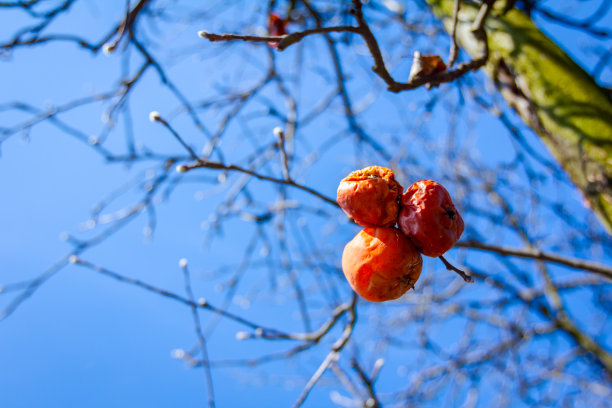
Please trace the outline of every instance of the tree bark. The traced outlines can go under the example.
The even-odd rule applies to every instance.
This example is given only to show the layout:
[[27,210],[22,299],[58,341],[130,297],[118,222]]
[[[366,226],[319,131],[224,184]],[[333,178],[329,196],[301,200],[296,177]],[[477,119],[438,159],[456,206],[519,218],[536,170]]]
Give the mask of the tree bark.
[[[581,192],[608,232],[612,234],[612,100],[607,92],[603,89],[555,43],[537,28],[529,17],[518,9],[512,9],[503,14],[502,7],[496,7],[487,18],[485,25],[488,38],[489,56],[485,69],[507,102],[541,138]],[[456,31],[457,42],[475,59],[483,53],[470,29],[479,9],[474,2],[461,2]],[[454,0],[426,0],[433,11],[442,21],[447,31],[452,32]]]

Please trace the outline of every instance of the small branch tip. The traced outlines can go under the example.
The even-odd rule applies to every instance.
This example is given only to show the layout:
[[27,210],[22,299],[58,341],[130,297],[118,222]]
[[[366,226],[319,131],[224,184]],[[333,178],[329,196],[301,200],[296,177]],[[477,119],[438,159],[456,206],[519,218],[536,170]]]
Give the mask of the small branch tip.
[[107,43],[102,46],[102,53],[103,51],[104,55],[108,55],[112,54],[116,47],[116,44],[111,44]]
[[250,334],[246,332],[242,331],[236,333],[236,339],[239,340],[244,340],[249,338],[250,336]]
[[453,265],[448,261],[442,255],[438,257],[444,264],[446,268],[446,269],[454,272],[461,276],[466,283],[473,283],[474,281],[472,277],[464,272],[463,270],[459,269]]
[[160,113],[157,111],[153,111],[149,113],[149,120],[152,122],[161,122],[162,120]]

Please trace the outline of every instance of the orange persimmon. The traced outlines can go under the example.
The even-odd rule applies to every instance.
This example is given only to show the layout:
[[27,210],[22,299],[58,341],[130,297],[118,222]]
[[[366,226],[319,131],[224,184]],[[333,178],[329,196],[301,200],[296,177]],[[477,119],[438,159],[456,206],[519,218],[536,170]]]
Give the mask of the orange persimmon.
[[402,208],[398,220],[398,225],[400,229],[425,256],[437,257],[443,254],[455,245],[464,230],[464,221],[455,207],[447,190],[440,184],[431,180],[422,180],[411,185],[401,197]]
[[342,258],[342,268],[346,278],[355,292],[365,299],[374,302],[380,302],[399,298],[409,289],[414,286],[420,275],[423,261],[421,256],[410,240],[401,233],[397,228],[375,227],[369,227],[364,229],[359,233],[345,246]]
[[366,168],[352,172],[340,182],[337,192],[337,202],[346,214],[355,220],[357,224],[364,226],[380,226],[389,227],[395,225],[399,211],[399,198],[404,188],[395,180],[393,171],[387,168],[376,166],[371,166]]

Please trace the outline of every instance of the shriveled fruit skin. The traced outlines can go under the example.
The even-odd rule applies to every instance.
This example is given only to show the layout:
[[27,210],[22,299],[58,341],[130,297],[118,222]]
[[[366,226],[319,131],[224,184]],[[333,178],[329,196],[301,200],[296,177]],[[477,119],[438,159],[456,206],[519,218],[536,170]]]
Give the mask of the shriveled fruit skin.
[[337,192],[337,202],[346,214],[355,220],[357,224],[364,226],[383,226],[387,227],[395,225],[399,212],[399,198],[403,190],[402,186],[395,180],[393,171],[387,168],[376,166],[372,166],[352,172],[340,182]]
[[342,266],[344,274],[354,291],[365,299],[374,302],[380,302],[399,298],[417,282],[422,269],[422,257],[412,243],[397,228],[375,227],[369,227],[364,229],[359,233],[345,246],[342,258]]
[[425,256],[438,257],[453,247],[460,237],[464,229],[464,221],[455,207],[447,190],[440,184],[431,180],[423,180],[412,184],[401,197],[401,209],[398,221],[398,225],[400,229]]

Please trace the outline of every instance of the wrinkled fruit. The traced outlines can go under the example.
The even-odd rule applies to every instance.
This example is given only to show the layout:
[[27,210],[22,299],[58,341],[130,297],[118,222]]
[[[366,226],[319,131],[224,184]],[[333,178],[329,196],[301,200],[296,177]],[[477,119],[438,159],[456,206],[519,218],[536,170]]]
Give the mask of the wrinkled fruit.
[[401,197],[402,208],[398,220],[398,225],[401,230],[424,255],[432,257],[439,257],[455,245],[464,230],[464,222],[454,205],[448,191],[440,184],[431,180],[425,180],[414,183]]
[[374,302],[380,302],[399,298],[409,289],[413,287],[420,275],[422,267],[422,257],[412,243],[397,228],[369,227],[361,231],[345,246],[342,258],[342,268],[349,283],[355,292],[365,299]]
[[389,227],[395,225],[399,211],[399,205],[398,201],[403,189],[401,185],[395,180],[393,172],[389,169],[377,166],[372,166],[352,172],[340,182],[337,192],[337,202],[346,214],[358,224],[364,226],[382,226]]

